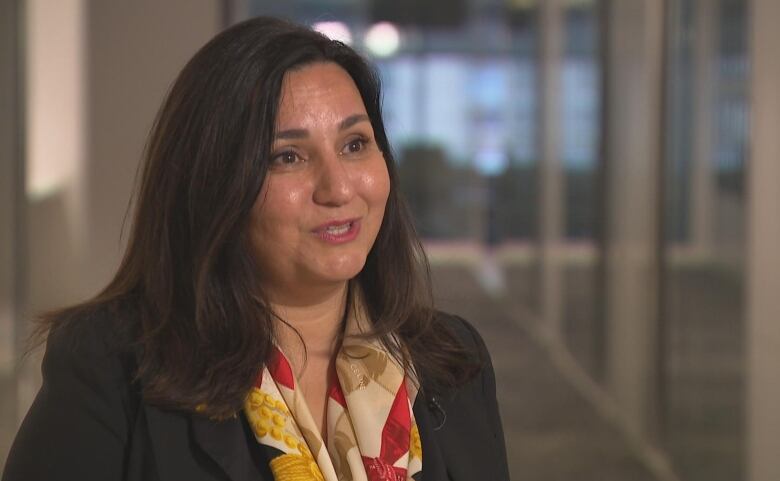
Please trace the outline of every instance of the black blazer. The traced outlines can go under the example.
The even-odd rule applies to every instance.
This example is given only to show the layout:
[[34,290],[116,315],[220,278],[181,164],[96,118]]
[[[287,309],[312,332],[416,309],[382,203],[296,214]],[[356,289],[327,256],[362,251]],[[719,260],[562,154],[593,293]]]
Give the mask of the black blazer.
[[[43,384],[16,437],[8,458],[2,481],[62,480],[67,481],[193,481],[220,480],[243,481],[274,481],[244,416],[217,422],[185,412],[167,411],[145,403],[141,398],[137,385],[131,382],[137,363],[116,321],[108,316],[98,316],[66,326],[50,334],[42,366]],[[438,319],[467,345],[485,356],[487,362],[478,375],[457,389],[435,397],[426,394],[426,382],[423,375],[421,391],[413,407],[422,440],[424,481],[503,481],[509,479],[503,434],[495,394],[494,374],[483,340],[467,322],[454,316],[441,314]]]

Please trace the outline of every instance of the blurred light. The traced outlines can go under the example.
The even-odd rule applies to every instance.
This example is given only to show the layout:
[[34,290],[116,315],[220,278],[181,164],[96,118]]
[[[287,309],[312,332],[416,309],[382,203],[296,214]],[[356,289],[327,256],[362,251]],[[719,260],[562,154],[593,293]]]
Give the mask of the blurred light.
[[595,0],[567,0],[563,3],[565,7],[570,7],[591,8],[595,8]]
[[333,21],[326,21],[324,22],[317,22],[313,24],[312,28],[318,32],[333,40],[339,41],[347,45],[352,45],[352,35],[348,27],[343,22]]
[[68,191],[76,192],[75,186],[79,181],[86,153],[85,134],[87,126],[86,107],[88,66],[86,36],[86,5],[82,0],[68,0],[51,4],[45,0],[28,1],[26,45],[26,120],[26,195],[36,201]]
[[[507,0],[508,7],[513,10],[532,10],[540,7],[540,0]],[[563,0],[563,7],[586,8],[595,8],[596,4],[596,0]]]
[[536,0],[509,0],[508,3],[509,7],[516,10],[530,9],[536,7]]
[[400,45],[400,33],[398,29],[394,24],[387,22],[381,22],[372,26],[367,32],[365,38],[365,43],[370,52],[374,55],[380,57],[385,57],[390,56],[397,52]]
[[475,158],[476,169],[483,175],[488,176],[494,176],[499,175],[508,168],[509,161],[508,157],[504,151],[500,149],[492,147],[480,148],[476,153]]

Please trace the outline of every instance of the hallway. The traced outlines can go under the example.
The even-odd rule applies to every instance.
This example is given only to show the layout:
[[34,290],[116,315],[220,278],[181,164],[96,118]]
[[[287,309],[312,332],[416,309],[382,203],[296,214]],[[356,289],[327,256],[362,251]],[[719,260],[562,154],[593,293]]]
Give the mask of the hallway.
[[497,380],[497,395],[500,402],[512,480],[547,481],[651,481],[656,479],[619,431],[604,419],[590,403],[571,385],[552,361],[549,354],[532,336],[529,332],[506,312],[501,304],[486,295],[468,268],[451,265],[434,265],[433,272],[438,308],[466,317],[480,332],[491,352]]

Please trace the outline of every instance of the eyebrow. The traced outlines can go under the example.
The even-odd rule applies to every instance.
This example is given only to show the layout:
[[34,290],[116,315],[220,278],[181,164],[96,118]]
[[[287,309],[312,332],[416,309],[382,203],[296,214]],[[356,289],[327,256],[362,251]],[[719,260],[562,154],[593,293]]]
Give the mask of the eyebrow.
[[355,114],[348,117],[342,121],[339,125],[339,130],[344,130],[358,123],[365,121],[369,121],[369,117],[365,114]]
[[[305,129],[288,129],[276,133],[274,137],[276,140],[293,139],[298,139],[307,137],[309,135],[309,131]],[[341,131],[345,130],[358,123],[371,120],[366,114],[355,114],[346,118],[339,123],[338,129]]]

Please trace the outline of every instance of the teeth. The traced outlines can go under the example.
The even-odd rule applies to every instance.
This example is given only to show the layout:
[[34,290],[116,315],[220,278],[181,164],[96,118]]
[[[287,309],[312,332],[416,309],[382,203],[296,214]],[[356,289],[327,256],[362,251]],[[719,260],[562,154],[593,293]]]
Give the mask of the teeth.
[[330,234],[339,235],[346,233],[349,229],[351,225],[351,223],[347,223],[339,226],[330,226],[326,228],[326,232]]

